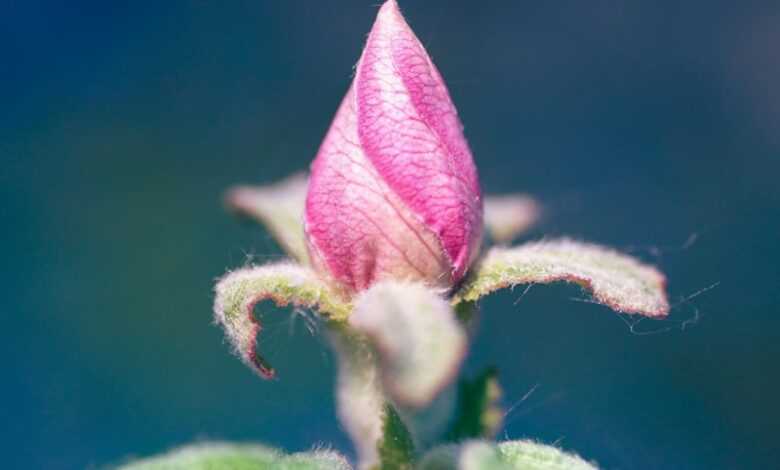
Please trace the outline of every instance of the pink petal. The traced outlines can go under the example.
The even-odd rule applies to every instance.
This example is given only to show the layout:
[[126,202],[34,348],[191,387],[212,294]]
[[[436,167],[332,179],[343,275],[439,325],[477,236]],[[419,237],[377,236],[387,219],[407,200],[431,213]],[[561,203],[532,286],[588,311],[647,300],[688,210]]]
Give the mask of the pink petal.
[[355,291],[364,290],[379,279],[418,279],[437,286],[450,287],[462,278],[478,251],[482,229],[482,201],[476,169],[458,117],[442,79],[419,42],[402,17],[394,0],[383,4],[357,69],[356,76],[313,163],[305,214],[306,233],[313,265]]

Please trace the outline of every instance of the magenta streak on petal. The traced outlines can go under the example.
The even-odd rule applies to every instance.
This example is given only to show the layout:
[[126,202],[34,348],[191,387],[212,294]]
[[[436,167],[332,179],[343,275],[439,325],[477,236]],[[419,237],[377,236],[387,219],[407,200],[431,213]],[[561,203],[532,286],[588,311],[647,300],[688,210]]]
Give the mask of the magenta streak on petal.
[[341,105],[312,166],[305,211],[305,227],[312,263],[318,271],[327,273],[354,292],[364,290],[376,281],[388,278],[421,279],[443,286],[451,286],[450,265],[435,234],[426,228],[379,176],[371,163],[367,160],[359,143],[354,93],[350,88]]
[[463,276],[479,247],[482,228],[482,203],[477,173],[469,147],[462,133],[462,126],[443,80],[422,46],[402,16],[395,1],[389,0],[381,8],[358,67],[354,84],[357,97],[358,133],[363,150],[380,175],[408,207],[423,220],[426,226],[436,233],[453,265],[453,280],[458,281]]

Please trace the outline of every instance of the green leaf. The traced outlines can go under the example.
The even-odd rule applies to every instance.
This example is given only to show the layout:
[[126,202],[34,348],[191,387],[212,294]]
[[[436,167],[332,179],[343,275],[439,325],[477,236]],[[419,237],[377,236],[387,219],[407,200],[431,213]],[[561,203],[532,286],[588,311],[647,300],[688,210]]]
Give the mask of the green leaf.
[[272,468],[282,470],[353,470],[346,458],[333,451],[327,451],[321,450],[316,451],[293,454],[283,458]]
[[226,196],[226,203],[230,209],[241,215],[248,217],[264,225],[287,253],[301,263],[308,264],[308,257],[304,235],[303,218],[307,186],[307,176],[301,172],[293,175],[282,181],[272,185],[262,187],[242,186],[231,189]]
[[574,282],[591,292],[595,302],[606,305],[617,311],[654,317],[668,315],[669,305],[665,290],[666,281],[664,276],[653,267],[641,263],[635,259],[607,248],[565,239],[529,243],[513,248],[493,248],[486,254],[454,297],[452,302],[473,301],[498,289],[528,283],[549,283],[559,281]]
[[464,445],[459,456],[459,463],[458,468],[465,470],[512,470],[516,468],[522,468],[511,465],[503,459],[501,454],[492,443],[473,441]]
[[414,461],[414,446],[412,438],[408,430],[398,414],[390,404],[386,404],[385,409],[383,423],[383,437],[379,444],[378,449],[381,470],[407,470],[411,469]]
[[451,444],[437,447],[427,452],[421,459],[417,467],[418,470],[452,470],[458,468],[458,458],[461,447],[458,445]]
[[576,455],[567,453],[555,447],[549,446],[528,441],[513,441],[501,443],[497,445],[484,441],[467,441],[460,445],[449,445],[439,447],[431,451],[422,458],[418,470],[576,470],[597,470],[596,466],[585,461]]
[[203,444],[184,447],[163,455],[136,461],[119,468],[123,470],[210,470],[215,469],[252,470],[269,468],[280,456],[278,451],[266,447],[253,445]]
[[351,468],[345,458],[332,451],[316,451],[289,455],[285,455],[274,449],[257,445],[244,445],[220,443],[208,443],[188,446],[175,450],[163,455],[140,460],[121,466],[118,470],[282,470],[350,470]]
[[486,196],[484,202],[484,223],[487,232],[495,243],[508,243],[527,230],[539,219],[541,212],[539,204],[531,197],[521,194],[510,194],[498,196]]
[[503,411],[498,403],[501,396],[501,392],[495,368],[490,368],[481,374],[473,380],[462,380],[459,386],[457,417],[446,437],[446,441],[457,442],[469,439],[482,438],[493,438],[500,428],[503,418]]
[[520,440],[500,443],[498,447],[504,461],[510,463],[515,469],[532,470],[596,470],[597,468],[594,464],[587,462],[574,454],[567,453],[555,447],[525,440]]
[[442,446],[434,449],[424,456],[419,465],[419,470],[515,470],[513,466],[503,460],[501,455],[495,445],[486,441],[467,441],[460,445],[452,445]]
[[214,307],[215,321],[224,328],[227,338],[242,361],[263,377],[272,378],[275,374],[274,370],[256,351],[256,338],[262,328],[260,324],[254,317],[254,306],[262,301],[270,300],[281,306],[292,305],[298,307],[314,309],[327,318],[335,320],[344,320],[351,309],[350,305],[337,293],[326,284],[309,268],[287,263],[282,263],[241,269],[228,274],[217,283]]
[[406,407],[421,408],[430,404],[456,377],[466,352],[467,338],[449,303],[423,284],[388,282],[377,283],[355,300],[354,312],[349,317],[349,324],[357,331],[365,335],[377,353],[382,381],[385,390],[393,402]]

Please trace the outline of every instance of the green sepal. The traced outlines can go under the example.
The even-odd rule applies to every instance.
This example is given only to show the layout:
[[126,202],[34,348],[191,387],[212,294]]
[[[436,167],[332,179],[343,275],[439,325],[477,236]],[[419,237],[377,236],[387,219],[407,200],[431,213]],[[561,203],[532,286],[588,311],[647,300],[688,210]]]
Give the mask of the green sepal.
[[409,470],[413,468],[415,453],[413,440],[409,431],[392,405],[386,403],[383,421],[383,436],[378,445],[379,461],[379,470]]
[[545,240],[508,248],[493,247],[482,257],[452,299],[453,304],[465,301],[475,301],[496,290],[521,284],[545,284],[555,282],[572,282],[578,284],[592,295],[593,301],[607,306],[618,312],[644,315],[650,317],[665,317],[670,309],[666,291],[666,280],[663,274],[652,266],[644,264],[632,257],[605,247],[564,238],[556,240]]
[[502,394],[498,379],[497,369],[489,368],[472,380],[463,379],[459,384],[458,394],[457,415],[455,421],[445,437],[446,442],[458,442],[469,439],[487,438],[492,439],[500,429],[503,418],[503,411],[498,403]]

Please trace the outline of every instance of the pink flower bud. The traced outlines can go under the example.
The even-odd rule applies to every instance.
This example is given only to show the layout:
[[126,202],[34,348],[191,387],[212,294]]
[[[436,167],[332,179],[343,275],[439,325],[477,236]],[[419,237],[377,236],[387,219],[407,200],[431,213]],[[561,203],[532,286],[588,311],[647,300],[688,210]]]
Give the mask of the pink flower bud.
[[377,281],[388,279],[421,280],[433,286],[449,288],[462,279],[479,250],[482,230],[482,198],[476,169],[456,111],[443,80],[424,48],[403,18],[395,0],[388,0],[381,8],[356,69],[356,74],[313,163],[305,210],[305,226],[309,252],[315,268],[354,292],[364,290]]

